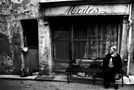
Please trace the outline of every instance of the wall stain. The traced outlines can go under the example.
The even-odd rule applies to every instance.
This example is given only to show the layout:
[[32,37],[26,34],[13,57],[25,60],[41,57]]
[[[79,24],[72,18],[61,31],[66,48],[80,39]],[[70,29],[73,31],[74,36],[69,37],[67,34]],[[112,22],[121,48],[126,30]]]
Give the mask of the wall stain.
[[7,36],[1,33],[0,34],[0,73],[3,72],[8,73],[12,72],[14,68],[12,58],[12,54],[10,50],[10,44]]
[[10,4],[10,1],[8,0],[0,0],[0,6],[1,10],[0,8],[0,14],[9,14],[10,12],[9,8]]

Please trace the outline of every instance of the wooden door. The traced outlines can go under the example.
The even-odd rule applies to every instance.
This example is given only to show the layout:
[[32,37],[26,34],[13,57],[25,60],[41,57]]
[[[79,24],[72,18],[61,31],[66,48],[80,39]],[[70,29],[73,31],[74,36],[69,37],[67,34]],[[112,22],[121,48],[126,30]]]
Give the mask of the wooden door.
[[50,19],[50,24],[52,35],[52,40],[53,46],[52,44],[53,48],[52,46],[53,50],[53,58],[54,66],[53,71],[64,71],[67,66],[69,62],[69,57],[70,53],[69,55],[70,46],[71,30],[71,24],[65,21],[67,20],[66,18],[62,19],[64,18],[60,18],[56,17],[58,18],[50,18],[49,21]]

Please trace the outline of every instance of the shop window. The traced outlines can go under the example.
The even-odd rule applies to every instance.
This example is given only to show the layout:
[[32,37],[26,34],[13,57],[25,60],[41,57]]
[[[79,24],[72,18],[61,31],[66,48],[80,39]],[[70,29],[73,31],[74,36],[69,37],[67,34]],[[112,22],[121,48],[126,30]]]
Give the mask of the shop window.
[[117,24],[110,23],[112,22],[106,23],[104,22],[100,23],[96,22],[98,23],[89,22],[91,23],[87,23],[83,25],[83,24],[78,23],[73,25],[73,34],[74,32],[73,36],[74,36],[73,40],[74,46],[74,58],[82,59],[85,58],[89,58],[93,59],[98,58],[102,58],[105,54],[109,52],[109,49],[108,48],[112,45],[117,45],[118,47],[118,26],[119,24],[115,23]]
[[[52,33],[53,47],[53,58],[56,59],[64,59],[62,60],[69,59],[69,49],[71,49],[71,53],[73,58],[77,59],[90,58],[102,58],[105,54],[109,52],[109,46],[114,45],[115,45],[119,46],[120,44],[119,40],[121,36],[119,33],[121,28],[121,18],[109,17],[108,18],[102,17],[84,17],[80,16],[82,17],[60,17],[48,19],[50,20],[50,25]],[[70,43],[71,41],[71,45]]]

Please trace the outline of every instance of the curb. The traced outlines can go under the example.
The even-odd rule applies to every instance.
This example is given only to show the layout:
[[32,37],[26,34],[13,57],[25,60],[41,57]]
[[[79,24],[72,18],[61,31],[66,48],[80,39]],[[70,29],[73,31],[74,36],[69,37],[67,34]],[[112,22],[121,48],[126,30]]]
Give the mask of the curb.
[[0,75],[0,79],[10,79],[14,80],[12,79],[17,80],[33,80],[38,76],[32,76],[22,77],[19,75]]
[[47,76],[43,75],[39,76],[40,75],[30,76],[22,77],[19,75],[0,75],[0,79],[4,79],[15,80],[29,80],[42,81],[49,81],[62,82],[67,82],[67,80],[65,79],[58,79],[54,76]]

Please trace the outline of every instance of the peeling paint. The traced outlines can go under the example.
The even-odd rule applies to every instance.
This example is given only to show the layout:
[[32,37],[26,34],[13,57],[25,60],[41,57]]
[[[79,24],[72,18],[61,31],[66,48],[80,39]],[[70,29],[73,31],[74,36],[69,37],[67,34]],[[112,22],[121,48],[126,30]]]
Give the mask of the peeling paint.
[[7,73],[11,73],[14,69],[12,57],[12,53],[10,51],[10,45],[8,39],[9,38],[5,35],[1,33],[0,34],[0,73],[3,72]]
[[18,3],[18,4],[22,3],[23,0],[11,0],[11,2]]
[[2,33],[8,36],[7,33],[7,25],[6,20],[6,16],[0,15],[0,33]]
[[20,3],[14,3],[13,1],[12,6],[11,14],[17,15],[15,16],[21,19],[21,18],[24,19],[22,18],[27,18],[32,17],[30,18],[34,17],[32,18],[38,17],[38,10],[39,6],[37,2],[32,2],[31,0],[31,2],[28,0],[24,0]]
[[9,0],[0,0],[0,6],[1,10],[0,8],[0,14],[9,14],[10,13],[9,8],[10,4]]
[[0,31],[1,33],[5,33],[6,31],[6,22],[0,22]]

